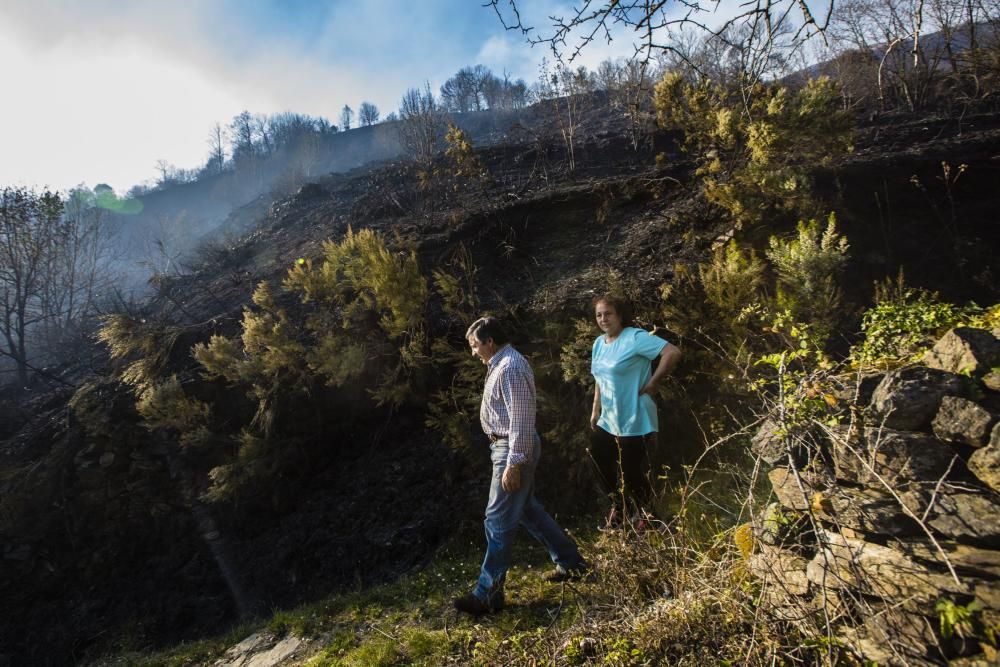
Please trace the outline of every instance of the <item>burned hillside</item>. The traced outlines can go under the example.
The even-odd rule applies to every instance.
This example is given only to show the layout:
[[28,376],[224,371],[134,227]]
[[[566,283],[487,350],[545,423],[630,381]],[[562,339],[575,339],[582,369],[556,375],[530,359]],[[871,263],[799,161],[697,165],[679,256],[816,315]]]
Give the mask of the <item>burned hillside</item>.
[[[158,277],[153,298],[128,316],[135,340],[147,335],[149,388],[177,387],[169,400],[213,406],[210,418],[157,422],[137,410],[137,385],[122,380],[122,370],[139,356],[135,346],[116,359],[96,351],[94,367],[65,375],[75,388],[36,387],[32,397],[4,399],[5,425],[0,453],[0,533],[4,546],[0,588],[7,603],[0,627],[5,655],[37,665],[92,659],[132,634],[142,645],[157,646],[210,633],[243,617],[319,598],[339,590],[390,579],[423,563],[451,532],[478,519],[485,450],[475,447],[475,375],[463,346],[464,317],[489,310],[518,323],[520,347],[534,358],[544,399],[542,421],[553,437],[550,469],[543,472],[554,508],[583,513],[595,502],[567,425],[586,407],[584,391],[564,383],[558,360],[576,319],[586,319],[592,296],[615,287],[635,297],[652,324],[663,326],[683,345],[688,331],[676,331],[658,308],[661,291],[735,236],[762,249],[768,236],[792,233],[798,217],[786,211],[755,225],[742,225],[704,196],[698,171],[712,156],[684,148],[676,132],[656,131],[636,150],[623,124],[595,117],[576,145],[573,170],[559,137],[521,126],[511,127],[492,145],[422,163],[398,161],[325,176],[274,202],[263,197],[232,213],[224,226],[242,232],[236,241],[205,243],[187,271]],[[1000,118],[993,112],[959,119],[910,114],[880,115],[857,128],[851,151],[814,171],[819,208],[837,213],[838,229],[851,241],[843,335],[850,337],[874,281],[903,269],[911,283],[957,300],[992,304],[1000,295],[996,266]],[[364,327],[347,333],[372,355],[339,386],[317,376],[301,384],[268,385],[273,431],[247,435],[261,406],[250,383],[209,377],[191,349],[218,336],[240,340],[247,312],[306,320],[321,310],[282,285],[296,266],[320,267],[327,240],[343,244],[349,231],[371,231],[384,241],[389,264],[412,258],[428,286],[419,322],[399,332],[382,329],[378,312],[360,315]],[[694,424],[683,424],[660,443],[678,465],[701,453]],[[212,495],[219,471],[235,461],[260,468],[233,495]],[[378,404],[370,390],[388,383],[404,385],[406,394]],[[453,278],[465,290],[454,299],[432,279],[435,269]],[[182,437],[196,426],[209,432],[200,444],[184,445]],[[338,318],[353,307],[353,293],[329,310]],[[264,280],[272,286],[271,300],[251,299]],[[720,384],[711,376],[700,387]]]

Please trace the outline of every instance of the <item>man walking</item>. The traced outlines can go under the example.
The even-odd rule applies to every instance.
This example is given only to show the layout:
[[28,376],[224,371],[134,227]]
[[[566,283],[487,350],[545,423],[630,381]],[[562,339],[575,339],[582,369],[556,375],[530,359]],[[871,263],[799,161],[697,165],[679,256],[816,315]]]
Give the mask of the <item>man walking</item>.
[[511,549],[519,524],[546,547],[557,568],[545,577],[551,581],[562,581],[579,577],[589,569],[575,543],[556,523],[534,496],[534,480],[540,453],[540,439],[535,430],[536,403],[533,372],[527,360],[510,345],[506,333],[497,318],[485,317],[473,323],[465,334],[472,353],[488,367],[480,412],[481,426],[491,442],[492,479],[484,523],[487,543],[487,549],[478,582],[473,591],[454,600],[455,609],[477,615],[495,612],[503,607],[505,575],[510,566]]

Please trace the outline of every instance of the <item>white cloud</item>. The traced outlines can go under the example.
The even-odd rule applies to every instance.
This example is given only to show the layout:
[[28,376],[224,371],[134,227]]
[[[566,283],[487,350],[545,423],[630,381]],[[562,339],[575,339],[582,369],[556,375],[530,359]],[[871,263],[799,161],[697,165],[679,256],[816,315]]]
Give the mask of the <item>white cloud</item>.
[[307,54],[290,41],[247,35],[190,1],[172,4],[133,3],[123,12],[104,2],[74,3],[56,7],[53,2],[3,4],[0,0],[0,62],[4,63],[7,103],[0,105],[0,185],[16,183],[65,189],[79,183],[107,182],[120,191],[154,176],[158,158],[185,168],[199,167],[207,153],[206,136],[214,122],[226,123],[243,109],[266,114],[289,110],[335,119],[345,102],[356,107],[364,98],[393,109],[404,86],[393,76],[375,76],[352,63],[333,64]]
[[501,74],[505,71],[510,72],[513,78],[524,78],[529,83],[538,77],[538,68],[542,55],[538,48],[532,48],[519,38],[515,38],[508,34],[494,35],[486,40],[481,47],[475,58],[475,63],[485,65],[496,73]]
[[196,165],[207,152],[204,139],[212,122],[237,114],[244,100],[205,77],[201,71],[184,63],[172,62],[135,40],[123,40],[98,50],[82,51],[72,41],[65,41],[43,51],[29,53],[17,47],[17,42],[0,36],[0,58],[7,70],[5,83],[12,103],[0,105],[0,144],[8,157],[0,165],[0,183],[46,184],[62,190],[84,180],[91,185],[105,181],[120,190],[153,175],[154,162],[160,158],[188,168]]
[[[404,90],[428,80],[434,90],[462,66],[480,63],[531,82],[537,79],[539,61],[552,55],[544,45],[530,47],[518,31],[505,32],[490,9],[453,0],[336,2],[314,15],[323,25],[303,27],[276,14],[274,25],[261,25],[261,15],[252,15],[235,1],[211,0],[0,0],[0,61],[4,66],[4,104],[0,105],[0,184],[16,182],[64,188],[79,183],[105,181],[120,189],[154,176],[154,163],[161,158],[185,168],[199,167],[206,155],[205,135],[215,122],[225,123],[243,109],[265,114],[288,110],[336,119],[344,103],[356,108],[363,99],[376,103],[384,115],[395,109]],[[523,19],[543,36],[551,33],[550,16],[570,16],[572,2],[520,2]],[[631,55],[631,35],[616,27],[612,45],[595,38],[577,63],[593,68],[604,58]]]

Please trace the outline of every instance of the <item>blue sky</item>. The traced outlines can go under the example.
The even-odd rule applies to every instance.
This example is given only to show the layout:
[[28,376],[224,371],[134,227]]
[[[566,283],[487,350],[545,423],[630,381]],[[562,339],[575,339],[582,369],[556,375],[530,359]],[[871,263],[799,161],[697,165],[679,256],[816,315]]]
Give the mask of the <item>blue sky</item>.
[[[481,63],[533,82],[541,57],[550,55],[540,47],[530,48],[519,34],[505,32],[492,9],[475,0],[327,0],[171,0],[0,0],[0,59],[5,69],[5,103],[0,105],[0,186],[14,184],[65,189],[83,181],[91,186],[103,181],[120,191],[155,176],[155,164],[160,158],[185,169],[201,166],[207,153],[206,136],[214,121],[226,123],[243,109],[267,114],[288,110],[336,119],[345,103],[356,109],[364,99],[375,103],[384,115],[394,110],[406,89],[429,81],[434,91],[461,66]],[[520,5],[527,22],[543,27],[549,14],[568,14],[570,5],[551,0],[523,0]],[[605,57],[632,53],[626,39],[609,46],[597,43],[587,52],[585,64],[593,66]]]

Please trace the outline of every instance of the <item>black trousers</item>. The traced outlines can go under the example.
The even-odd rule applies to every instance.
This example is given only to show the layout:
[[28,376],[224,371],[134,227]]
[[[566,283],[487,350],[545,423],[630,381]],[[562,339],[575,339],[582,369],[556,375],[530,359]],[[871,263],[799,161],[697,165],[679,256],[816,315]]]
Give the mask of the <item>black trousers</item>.
[[627,516],[647,506],[652,492],[648,478],[649,466],[647,447],[655,441],[656,434],[652,433],[644,436],[627,436],[617,437],[599,427],[591,433],[589,453],[596,466],[602,488],[616,506]]

